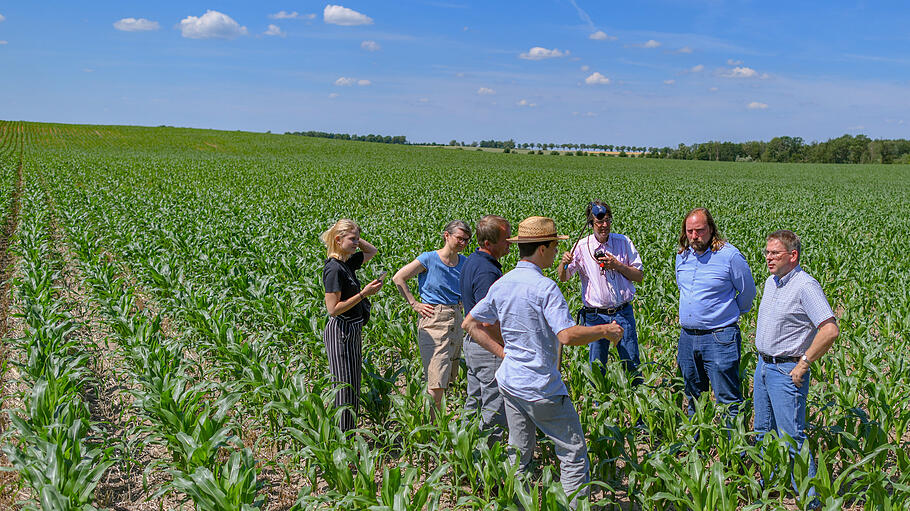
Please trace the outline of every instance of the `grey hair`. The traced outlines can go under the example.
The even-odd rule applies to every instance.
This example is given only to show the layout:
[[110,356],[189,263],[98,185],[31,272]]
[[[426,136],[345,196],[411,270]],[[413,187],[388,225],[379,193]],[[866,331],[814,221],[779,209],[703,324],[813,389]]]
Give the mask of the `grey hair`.
[[452,220],[446,224],[446,225],[443,231],[455,236],[457,230],[461,229],[466,232],[469,237],[473,236],[472,235],[472,231],[469,225],[465,221],[461,220]]
[[801,256],[801,241],[800,237],[790,230],[777,230],[767,236],[767,240],[774,239],[780,241],[788,252],[795,250]]

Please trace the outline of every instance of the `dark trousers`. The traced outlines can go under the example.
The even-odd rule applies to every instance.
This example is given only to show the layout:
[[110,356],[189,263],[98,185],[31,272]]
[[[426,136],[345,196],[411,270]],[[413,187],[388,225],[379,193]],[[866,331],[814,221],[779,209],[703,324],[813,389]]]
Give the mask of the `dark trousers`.
[[[628,305],[612,315],[604,313],[592,312],[585,312],[584,309],[580,312],[581,324],[587,326],[607,324],[615,320],[624,330],[623,337],[617,345],[617,353],[626,371],[631,376],[633,386],[643,384],[643,379],[639,368],[641,364],[640,360],[638,339],[635,320],[632,306]],[[593,366],[597,360],[606,365],[609,359],[611,344],[607,339],[601,339],[589,344],[589,360]]]
[[343,431],[347,431],[355,427],[357,413],[359,409],[359,398],[362,374],[362,327],[360,323],[354,324],[335,317],[330,317],[323,334],[332,379],[336,386],[342,386],[335,396],[335,406],[346,407],[341,414],[340,421],[340,427]]

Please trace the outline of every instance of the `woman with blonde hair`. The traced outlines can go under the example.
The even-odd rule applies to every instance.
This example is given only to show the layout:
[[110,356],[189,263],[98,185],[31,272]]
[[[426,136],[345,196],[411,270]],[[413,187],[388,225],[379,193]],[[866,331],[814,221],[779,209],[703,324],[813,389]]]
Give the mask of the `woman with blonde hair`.
[[355,271],[372,258],[379,250],[361,237],[360,227],[353,220],[341,219],[320,236],[328,250],[323,272],[326,308],[330,317],[323,334],[331,374],[335,385],[342,385],[335,397],[335,406],[345,406],[340,418],[340,427],[344,432],[354,428],[358,411],[362,369],[362,327],[369,319],[370,303],[367,297],[375,294],[381,289],[382,279],[376,279],[362,287]]
[[[418,313],[418,344],[429,394],[433,397],[436,407],[440,407],[443,394],[457,374],[463,339],[461,325],[463,316],[460,286],[460,272],[467,258],[460,254],[466,247],[471,238],[471,228],[462,219],[448,222],[443,232],[444,245],[441,249],[422,253],[398,271],[392,279],[396,287],[414,311]],[[422,301],[417,301],[409,289],[406,281],[418,275],[418,292]]]

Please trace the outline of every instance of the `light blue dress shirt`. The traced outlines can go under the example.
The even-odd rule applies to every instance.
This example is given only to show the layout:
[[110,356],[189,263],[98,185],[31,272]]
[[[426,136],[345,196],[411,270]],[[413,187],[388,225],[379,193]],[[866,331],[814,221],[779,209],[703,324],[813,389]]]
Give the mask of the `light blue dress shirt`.
[[803,356],[814,339],[820,324],[835,316],[819,283],[798,265],[782,278],[772,275],[767,278],[758,312],[756,336],[756,347],[759,352],[771,356]]
[[741,252],[729,243],[725,243],[716,253],[709,249],[699,256],[691,247],[676,256],[676,280],[680,292],[679,311],[680,325],[684,328],[709,330],[727,326],[738,321],[740,316],[749,312],[756,294],[756,287],[750,268]]
[[480,322],[492,324],[499,322],[504,342],[504,358],[495,376],[500,387],[510,394],[528,401],[533,401],[569,394],[558,370],[558,332],[575,325],[565,298],[554,281],[544,276],[540,268],[529,261],[519,261],[516,267],[493,284],[487,294],[469,313]]

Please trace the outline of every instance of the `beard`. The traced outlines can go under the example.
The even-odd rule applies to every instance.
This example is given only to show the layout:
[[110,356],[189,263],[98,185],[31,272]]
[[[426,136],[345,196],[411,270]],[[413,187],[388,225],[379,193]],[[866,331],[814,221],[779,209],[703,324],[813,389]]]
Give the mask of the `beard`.
[[705,242],[698,240],[693,240],[695,241],[690,241],[690,245],[692,249],[698,252],[703,252],[707,250],[710,246],[710,240]]

